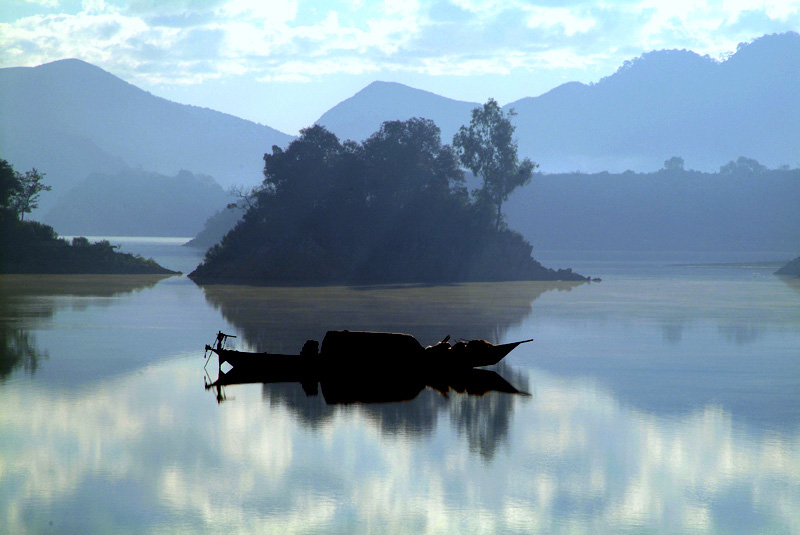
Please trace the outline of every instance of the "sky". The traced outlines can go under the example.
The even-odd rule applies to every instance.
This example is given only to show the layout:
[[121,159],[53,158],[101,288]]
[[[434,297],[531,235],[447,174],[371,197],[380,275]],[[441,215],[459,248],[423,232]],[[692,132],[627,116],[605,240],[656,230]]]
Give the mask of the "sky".
[[178,102],[211,108],[276,128],[291,135],[314,123],[324,112],[376,80],[397,82],[459,100],[484,102],[491,97],[504,104],[529,96],[537,96],[567,81],[591,83],[614,73],[623,62],[655,49],[686,49],[721,60],[736,50],[737,45],[765,34],[800,30],[800,0],[743,1],[651,0],[563,1],[481,0],[312,1],[296,0],[0,0],[0,67],[33,66],[65,58],[80,58],[156,95]]

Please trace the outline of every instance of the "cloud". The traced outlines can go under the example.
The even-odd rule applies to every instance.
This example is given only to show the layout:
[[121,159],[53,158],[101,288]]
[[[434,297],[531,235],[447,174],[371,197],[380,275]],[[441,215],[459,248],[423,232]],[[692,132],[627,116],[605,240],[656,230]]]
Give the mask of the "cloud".
[[529,14],[527,22],[528,26],[532,28],[542,27],[546,28],[561,27],[564,34],[569,37],[579,33],[585,33],[595,26],[595,22],[594,18],[574,14],[569,8],[553,8],[533,6],[527,10]]
[[40,5],[44,7],[53,8],[57,8],[59,3],[58,0],[25,0],[26,3],[31,4]]
[[98,65],[138,84],[191,84],[232,75],[252,74],[254,78],[274,82],[311,82],[323,76],[387,72],[429,76],[491,74],[584,69],[591,72],[612,71],[625,60],[654,48],[687,48],[716,57],[767,31],[780,31],[780,25],[795,27],[800,21],[800,0],[767,0],[755,11],[749,1],[717,0],[712,2],[639,0],[609,4],[586,2],[471,0],[446,0],[372,3],[233,0],[130,0],[126,3],[109,0],[84,0],[77,10],[27,16],[0,25],[0,66],[33,65],[66,57],[77,57]]

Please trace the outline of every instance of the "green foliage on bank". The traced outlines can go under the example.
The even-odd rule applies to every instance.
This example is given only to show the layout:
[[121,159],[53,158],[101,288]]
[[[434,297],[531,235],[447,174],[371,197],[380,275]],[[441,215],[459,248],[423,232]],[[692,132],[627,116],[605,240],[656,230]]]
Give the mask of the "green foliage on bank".
[[532,247],[519,234],[498,223],[496,206],[480,195],[469,196],[455,150],[441,143],[439,129],[428,119],[384,122],[381,129],[361,144],[350,141],[342,143],[335,135],[318,125],[306,129],[284,150],[276,146],[265,156],[264,181],[240,223],[206,254],[204,262],[189,276],[198,283],[240,282],[269,284],[493,281],[506,280],[585,280],[568,270],[558,271],[547,269],[531,258]]
[[[154,260],[115,251],[113,246],[107,241],[91,243],[85,238],[74,238],[71,243],[58,237],[53,228],[36,221],[23,221],[23,217],[35,203],[36,198],[31,196],[30,178],[32,173],[19,174],[7,161],[0,159],[0,254],[0,273],[95,274],[171,274],[176,273],[158,265]],[[20,196],[27,196],[26,201],[21,203]],[[34,189],[34,194],[47,188]],[[33,169],[32,174],[42,177]]]

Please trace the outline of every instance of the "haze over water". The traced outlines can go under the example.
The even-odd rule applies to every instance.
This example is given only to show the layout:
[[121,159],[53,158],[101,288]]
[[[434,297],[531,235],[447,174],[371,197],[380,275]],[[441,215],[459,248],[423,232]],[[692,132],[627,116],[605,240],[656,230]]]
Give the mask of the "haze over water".
[[[682,255],[607,260],[571,253],[534,254],[545,264],[604,278],[600,284],[520,283],[366,287],[256,288],[241,286],[198,287],[184,277],[0,276],[0,339],[3,343],[0,393],[0,533],[139,533],[212,532],[347,533],[797,533],[800,521],[800,283],[772,276],[775,266],[757,262],[782,258]],[[535,338],[510,354],[496,371],[530,397],[491,393],[481,398],[451,391],[447,398],[428,388],[410,403],[327,405],[322,396],[307,397],[299,384],[229,386],[222,404],[204,387],[203,348],[219,330],[236,335],[239,348],[295,353],[307,338],[321,339],[327,329],[393,329],[413,334],[425,345],[444,338],[485,338],[495,342]],[[161,243],[157,255],[191,265],[191,253]],[[217,361],[208,366],[213,380]]]

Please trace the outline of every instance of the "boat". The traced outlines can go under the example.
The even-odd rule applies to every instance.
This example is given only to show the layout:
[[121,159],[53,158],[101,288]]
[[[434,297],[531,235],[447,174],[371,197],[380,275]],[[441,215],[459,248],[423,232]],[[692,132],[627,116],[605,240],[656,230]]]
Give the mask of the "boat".
[[236,337],[219,331],[213,345],[205,345],[206,353],[212,352],[218,356],[220,367],[227,362],[232,368],[245,369],[254,373],[263,368],[276,375],[299,376],[363,373],[395,373],[406,371],[418,375],[422,369],[430,373],[445,371],[464,370],[495,365],[520,344],[532,341],[526,340],[503,344],[492,344],[484,340],[460,341],[451,345],[449,335],[436,344],[424,348],[412,335],[402,333],[361,331],[335,330],[326,333],[321,345],[315,340],[307,340],[299,355],[292,355],[263,352],[244,352],[225,348],[226,340]]
[[[307,396],[317,395],[320,389],[327,404],[356,403],[380,403],[412,400],[427,386],[445,395],[451,390],[479,396],[492,391],[524,395],[494,371],[479,368],[496,364],[516,347],[531,340],[495,345],[483,340],[449,343],[449,335],[433,346],[423,347],[412,335],[401,333],[340,330],[327,332],[321,344],[314,340],[308,340],[298,355],[237,351],[225,347],[227,340],[235,336],[218,331],[214,344],[205,346],[208,361],[213,353],[218,356],[219,374],[216,381],[206,381],[206,389],[216,389],[218,402],[223,400],[222,387],[239,384],[300,383]],[[231,369],[222,370],[226,362]]]

